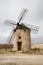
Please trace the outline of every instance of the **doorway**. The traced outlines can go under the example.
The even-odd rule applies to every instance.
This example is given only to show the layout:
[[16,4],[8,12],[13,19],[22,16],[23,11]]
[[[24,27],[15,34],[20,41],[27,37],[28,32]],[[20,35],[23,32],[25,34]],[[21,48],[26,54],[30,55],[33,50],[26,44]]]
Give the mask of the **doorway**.
[[22,46],[22,42],[17,42],[18,51],[21,51]]

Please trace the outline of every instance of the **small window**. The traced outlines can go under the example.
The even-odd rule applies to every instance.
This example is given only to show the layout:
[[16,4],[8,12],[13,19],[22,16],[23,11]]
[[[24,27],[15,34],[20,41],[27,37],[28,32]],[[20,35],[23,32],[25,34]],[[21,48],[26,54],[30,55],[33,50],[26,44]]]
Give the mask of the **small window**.
[[19,39],[21,39],[21,36],[19,36]]

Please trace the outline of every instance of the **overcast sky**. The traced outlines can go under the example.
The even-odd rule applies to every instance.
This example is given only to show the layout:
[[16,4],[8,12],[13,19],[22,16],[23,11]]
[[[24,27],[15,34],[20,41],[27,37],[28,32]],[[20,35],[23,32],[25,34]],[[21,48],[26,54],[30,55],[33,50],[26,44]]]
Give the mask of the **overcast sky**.
[[12,28],[12,27],[4,25],[5,20],[8,19],[12,20],[17,21],[17,16],[18,18],[19,14],[23,8],[29,9],[29,11],[24,20],[20,22],[28,23],[27,24],[35,25],[40,27],[38,33],[36,34],[31,33],[31,38],[32,42],[37,43],[43,43],[43,0],[0,0],[0,43],[6,43],[8,37],[11,32]]

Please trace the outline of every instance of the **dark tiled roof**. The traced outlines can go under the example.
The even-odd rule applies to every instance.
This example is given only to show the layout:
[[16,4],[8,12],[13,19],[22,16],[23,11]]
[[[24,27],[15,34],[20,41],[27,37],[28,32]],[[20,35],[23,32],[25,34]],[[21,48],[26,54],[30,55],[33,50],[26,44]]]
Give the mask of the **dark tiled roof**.
[[30,28],[27,27],[22,23],[16,27],[17,28],[13,30],[16,31],[18,29],[27,29],[31,31]]

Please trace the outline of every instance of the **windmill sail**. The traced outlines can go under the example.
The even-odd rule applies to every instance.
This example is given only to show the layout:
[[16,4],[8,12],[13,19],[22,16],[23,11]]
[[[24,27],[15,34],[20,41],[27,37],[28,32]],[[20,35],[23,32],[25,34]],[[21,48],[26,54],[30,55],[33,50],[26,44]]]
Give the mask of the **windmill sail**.
[[8,37],[7,42],[10,43],[13,37],[13,35],[14,33],[13,28],[9,36]]
[[17,19],[19,22],[24,19],[28,11],[28,9],[23,9]]
[[17,22],[16,21],[10,20],[6,19],[8,20],[5,20],[5,24],[13,27],[16,26]]
[[39,31],[39,27],[37,26],[32,25],[24,23],[21,23],[22,25],[28,27],[26,28],[30,28],[30,29],[33,33],[37,33]]

